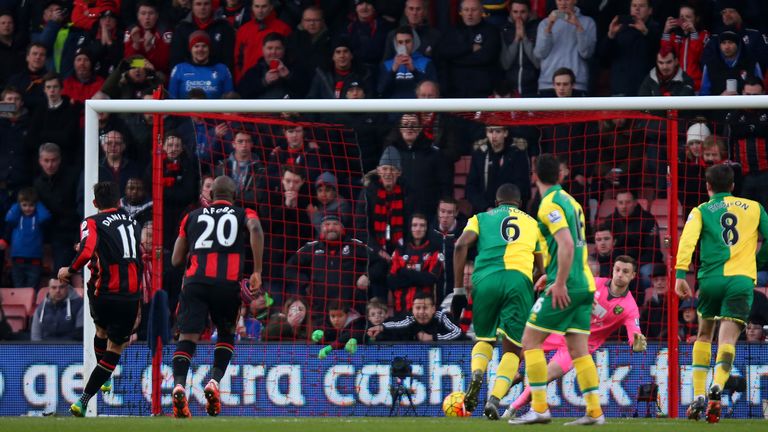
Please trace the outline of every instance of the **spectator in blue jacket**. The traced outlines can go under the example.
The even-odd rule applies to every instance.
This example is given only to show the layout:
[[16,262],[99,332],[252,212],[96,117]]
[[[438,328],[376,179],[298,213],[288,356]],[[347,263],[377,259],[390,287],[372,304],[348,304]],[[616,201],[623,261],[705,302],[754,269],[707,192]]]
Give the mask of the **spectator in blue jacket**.
[[43,302],[36,309],[32,317],[31,330],[31,341],[81,341],[83,325],[83,300],[71,286],[58,280],[51,278],[48,285],[48,292]]
[[227,66],[222,63],[212,64],[210,56],[211,39],[205,31],[199,30],[192,33],[189,37],[189,48],[191,56],[191,62],[178,63],[172,70],[169,86],[169,97],[176,99],[187,98],[190,90],[198,87],[204,91],[208,99],[218,99],[225,93],[233,91],[233,83],[231,74]]
[[394,57],[383,62],[378,78],[378,94],[384,98],[415,98],[415,89],[417,84],[424,80],[436,81],[437,77],[436,69],[431,59],[414,50],[414,36],[413,29],[407,25],[397,29],[393,41],[396,53]]
[[42,270],[43,242],[43,225],[51,218],[51,214],[48,210],[38,199],[37,193],[34,188],[26,188],[19,192],[17,202],[11,207],[6,216],[6,233],[0,243],[0,248],[5,249],[9,244],[11,248],[12,267],[11,272],[14,287],[38,287]]

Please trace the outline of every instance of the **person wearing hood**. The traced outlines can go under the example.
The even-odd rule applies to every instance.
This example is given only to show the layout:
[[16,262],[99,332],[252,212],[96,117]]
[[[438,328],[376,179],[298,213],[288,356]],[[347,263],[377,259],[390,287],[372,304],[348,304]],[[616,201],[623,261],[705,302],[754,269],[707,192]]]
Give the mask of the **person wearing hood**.
[[82,340],[83,320],[83,300],[71,286],[52,277],[49,281],[47,288],[48,292],[43,302],[37,306],[32,318],[31,329],[31,341],[73,341]]
[[437,77],[437,72],[432,60],[415,50],[415,44],[414,33],[411,27],[404,26],[397,29],[393,41],[395,48],[396,55],[392,58],[383,62],[378,77],[378,92],[381,98],[415,98],[415,88],[418,83],[425,80],[435,81]]
[[740,36],[732,31],[724,31],[718,36],[719,44],[718,55],[710,58],[704,62],[702,81],[700,95],[738,95],[743,88],[745,79],[749,76],[762,77],[760,65],[755,59],[750,50],[745,49]]
[[694,96],[694,82],[692,78],[680,68],[678,56],[676,51],[668,47],[662,47],[656,57],[656,66],[650,71],[641,84],[638,90],[638,96]]
[[211,39],[205,31],[194,31],[189,38],[189,49],[191,56],[191,62],[184,62],[177,65],[172,69],[169,86],[169,98],[178,99],[186,98],[192,88],[200,88],[205,92],[208,99],[218,99],[224,94],[234,90],[231,73],[224,63],[213,63],[211,57]]
[[[408,189],[410,194],[406,202],[405,213],[409,215],[418,212],[431,215],[436,213],[438,201],[441,196],[452,195],[452,179],[449,165],[437,147],[423,133],[418,114],[403,114],[399,123],[399,134],[391,144],[399,151],[402,167],[402,180]],[[423,173],[431,173],[424,177]]]

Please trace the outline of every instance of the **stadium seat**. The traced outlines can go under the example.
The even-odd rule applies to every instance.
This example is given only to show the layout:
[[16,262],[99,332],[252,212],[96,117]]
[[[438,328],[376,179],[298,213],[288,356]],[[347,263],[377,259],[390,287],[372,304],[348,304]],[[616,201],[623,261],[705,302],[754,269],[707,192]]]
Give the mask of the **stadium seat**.
[[26,330],[29,315],[25,307],[26,306],[15,304],[3,304],[2,309],[7,321],[10,323],[14,332],[22,331]]
[[615,199],[606,199],[599,203],[598,215],[598,219],[604,219],[608,217],[615,211],[616,203]]
[[2,306],[11,305],[21,305],[25,307],[27,315],[31,315],[34,311],[35,303],[35,289],[30,287],[31,288],[6,288],[0,289],[0,296],[2,299]]
[[[669,214],[668,209],[668,203],[666,199],[657,199],[652,202],[650,210],[651,214],[655,216],[666,216]],[[682,206],[678,201],[678,215],[682,215]]]
[[459,200],[464,199],[466,195],[465,192],[465,188],[471,161],[471,156],[463,156],[455,163],[454,170],[454,197]]
[[48,288],[41,288],[36,295],[35,306],[36,307],[41,304],[42,304],[48,292]]

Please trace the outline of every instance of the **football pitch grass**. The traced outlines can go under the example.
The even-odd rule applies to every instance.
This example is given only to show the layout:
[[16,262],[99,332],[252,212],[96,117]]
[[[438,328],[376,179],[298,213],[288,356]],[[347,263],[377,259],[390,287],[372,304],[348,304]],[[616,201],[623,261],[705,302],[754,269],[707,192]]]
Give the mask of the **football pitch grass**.
[[[168,417],[121,417],[79,418],[56,416],[52,417],[10,417],[0,418],[0,429],[4,432],[32,432],[41,431],[64,432],[76,432],[105,430],[111,432],[133,431],[146,432],[211,432],[224,431],[247,432],[281,432],[286,431],[309,432],[445,432],[461,432],[559,430],[568,419],[555,419],[550,425],[511,426],[505,421],[492,422],[480,417],[468,419],[464,418],[364,417],[310,418],[219,417],[215,418],[199,417],[186,420],[179,420]],[[643,432],[701,432],[709,429],[732,432],[748,432],[766,430],[768,421],[760,419],[740,420],[724,420],[717,424],[710,425],[703,421],[696,422],[680,419],[610,418],[605,425],[596,427],[600,431]]]

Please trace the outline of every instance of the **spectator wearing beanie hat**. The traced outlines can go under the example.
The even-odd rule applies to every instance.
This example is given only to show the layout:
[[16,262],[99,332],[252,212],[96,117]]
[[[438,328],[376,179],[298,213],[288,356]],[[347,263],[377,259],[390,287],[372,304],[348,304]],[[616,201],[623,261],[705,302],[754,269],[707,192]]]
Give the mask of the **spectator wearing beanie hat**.
[[[752,51],[743,43],[743,39],[735,32],[728,30],[718,35],[719,46],[717,56],[704,61],[702,81],[700,95],[736,95],[742,90],[745,78],[752,76],[762,77],[762,71],[760,65],[756,60]],[[736,80],[736,89],[728,89],[728,80]]]
[[362,240],[367,243],[385,259],[391,260],[391,254],[395,249],[404,235],[405,207],[407,192],[400,180],[402,167],[400,153],[394,146],[388,146],[383,151],[376,171],[367,174],[364,179],[364,188],[358,201],[355,225]]
[[210,55],[211,45],[211,39],[205,31],[199,30],[192,33],[189,37],[189,49],[191,56],[191,62],[184,62],[177,65],[172,69],[169,85],[169,98],[180,99],[187,98],[191,89],[198,88],[205,92],[208,99],[219,99],[222,94],[233,91],[232,77],[227,67],[221,63],[212,64]]
[[62,95],[69,97],[72,102],[80,104],[89,99],[101,89],[105,80],[100,76],[94,74],[91,53],[85,48],[81,48],[76,51],[74,59],[74,73],[64,80],[63,85]]
[[355,56],[352,51],[352,44],[348,37],[339,37],[333,41],[332,45],[331,58],[332,62],[329,68],[317,68],[314,75],[307,98],[310,99],[337,99],[344,98],[343,90],[352,82],[358,82],[365,91],[366,94],[371,94],[371,84],[370,74],[364,70],[357,67],[355,60]]
[[716,3],[716,9],[721,17],[722,21],[714,27],[723,29],[720,33],[712,36],[705,45],[704,52],[701,60],[702,66],[720,58],[721,46],[720,48],[721,35],[727,31],[735,33],[737,38],[742,41],[741,45],[743,50],[759,63],[762,69],[768,68],[768,46],[760,31],[747,27],[743,17],[751,16],[745,0],[718,0]]
[[707,196],[705,176],[704,177],[705,166],[702,157],[702,145],[704,140],[711,135],[711,131],[705,123],[699,122],[691,125],[688,129],[686,135],[685,156],[679,166],[679,197],[683,207],[683,215],[687,216],[692,208],[697,206],[708,199]]
[[330,172],[326,171],[321,174],[315,182],[315,194],[313,201],[313,205],[309,206],[310,218],[318,235],[320,232],[320,226],[323,219],[329,216],[333,216],[339,218],[342,224],[348,227],[352,227],[352,208],[350,203],[338,195],[338,183],[336,177]]

